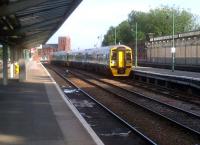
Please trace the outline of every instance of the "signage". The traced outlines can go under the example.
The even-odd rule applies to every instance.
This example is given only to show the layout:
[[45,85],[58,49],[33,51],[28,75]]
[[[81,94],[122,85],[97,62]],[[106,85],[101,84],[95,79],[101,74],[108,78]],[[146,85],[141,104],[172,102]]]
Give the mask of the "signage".
[[171,53],[175,53],[176,49],[177,48],[173,47],[171,49]]

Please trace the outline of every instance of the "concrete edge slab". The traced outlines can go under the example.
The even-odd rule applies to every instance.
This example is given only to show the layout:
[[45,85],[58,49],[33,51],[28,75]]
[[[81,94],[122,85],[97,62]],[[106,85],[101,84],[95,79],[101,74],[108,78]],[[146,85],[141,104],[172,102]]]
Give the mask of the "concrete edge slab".
[[53,85],[54,84],[60,95],[66,104],[78,119],[83,126],[92,138],[97,145],[104,145],[104,144],[101,140],[96,134],[94,131],[89,125],[86,121],[81,115],[79,112],[70,101],[66,98],[64,94],[58,85],[55,81],[51,76],[44,66],[40,63],[40,64],[43,68],[52,81]]
[[152,74],[160,76],[164,76],[178,78],[182,79],[186,79],[191,80],[200,81],[200,79],[199,78],[184,76],[185,75],[180,76],[167,74],[158,73],[149,71],[138,70],[134,70],[134,72],[140,72],[138,73],[142,72],[140,73]]
[[200,89],[200,86],[194,83],[199,82],[200,82],[200,79],[193,79],[195,78],[181,76],[169,75],[158,73],[151,72],[147,71],[142,71],[138,70],[140,71],[136,70],[138,71],[134,71],[134,74],[138,76],[148,77],[149,78],[153,78],[166,81],[170,82],[177,83],[190,86],[194,87],[198,89]]

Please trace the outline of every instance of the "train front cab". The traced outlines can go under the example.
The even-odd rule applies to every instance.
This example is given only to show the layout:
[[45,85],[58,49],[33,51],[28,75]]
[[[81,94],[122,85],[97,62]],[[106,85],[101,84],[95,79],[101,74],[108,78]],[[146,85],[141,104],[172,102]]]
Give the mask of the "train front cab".
[[131,48],[123,46],[119,46],[121,47],[113,48],[110,50],[110,68],[113,76],[129,76],[132,68],[132,52]]

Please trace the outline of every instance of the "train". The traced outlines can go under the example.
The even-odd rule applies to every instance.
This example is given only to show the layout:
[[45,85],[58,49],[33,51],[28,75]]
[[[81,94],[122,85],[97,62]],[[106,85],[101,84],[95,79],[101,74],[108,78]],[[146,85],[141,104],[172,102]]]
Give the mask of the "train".
[[116,77],[121,77],[119,76],[125,77],[129,76],[132,70],[133,64],[132,66],[133,60],[133,53],[131,48],[127,46],[123,45],[114,45],[112,46],[108,46],[96,48],[92,48],[83,50],[79,50],[66,52],[56,52],[52,53],[50,61],[51,64],[56,64],[83,69],[96,72],[99,72],[103,74]]

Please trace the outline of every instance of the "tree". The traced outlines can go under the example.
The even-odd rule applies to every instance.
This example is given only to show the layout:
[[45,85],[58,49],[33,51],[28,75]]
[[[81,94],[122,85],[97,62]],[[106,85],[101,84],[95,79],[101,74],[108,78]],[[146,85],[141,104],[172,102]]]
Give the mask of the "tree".
[[[175,23],[175,33],[179,33],[191,31],[196,29],[200,29],[200,25],[198,23],[199,18],[195,16],[190,12],[186,10],[178,8],[173,7],[163,6],[163,7],[152,9],[148,12],[142,12],[134,11],[134,10],[128,15],[128,19],[127,20],[122,22],[116,27],[117,31],[117,41],[127,45],[131,42],[129,41],[134,41],[135,39],[135,26],[137,22],[138,30],[138,36],[138,40],[146,40],[146,36],[150,33],[153,33],[155,38],[156,36],[171,35],[172,33],[172,17],[174,13]],[[104,35],[103,45],[107,45],[114,44],[114,32],[115,27],[110,27],[110,28],[105,36]]]
[[103,43],[104,47],[106,45],[114,45],[115,43],[115,30],[116,32],[116,43],[119,44],[117,43],[123,44],[127,44],[131,42],[133,38],[133,33],[132,33],[130,25],[128,21],[124,21],[122,22],[116,27],[110,27],[107,33],[104,37]]
[[114,45],[115,41],[115,27],[113,27],[111,26],[107,32],[107,33],[108,34],[104,35],[104,39],[102,43],[103,46],[110,45]]
[[121,22],[117,28],[119,35],[119,39],[120,43],[125,44],[126,44],[130,43],[133,39],[133,37],[130,25],[128,21],[123,21],[122,24]]

